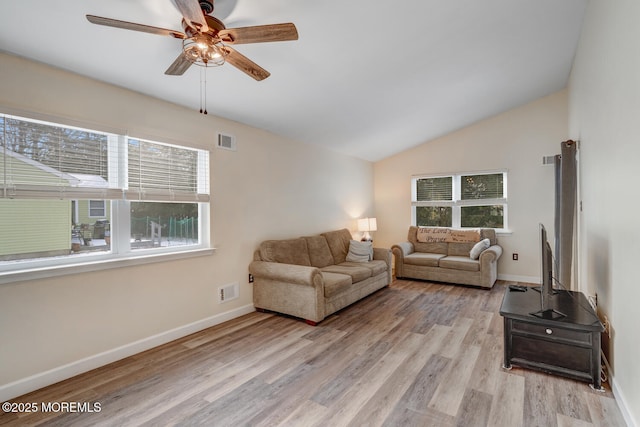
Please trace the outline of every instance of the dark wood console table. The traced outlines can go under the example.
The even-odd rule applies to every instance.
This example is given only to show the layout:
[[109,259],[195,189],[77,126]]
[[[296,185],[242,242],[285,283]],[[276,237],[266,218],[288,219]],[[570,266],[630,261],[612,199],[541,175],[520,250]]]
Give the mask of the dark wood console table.
[[601,333],[605,330],[583,293],[571,291],[559,291],[551,297],[550,307],[566,316],[556,319],[540,318],[531,314],[540,310],[541,300],[540,292],[530,286],[525,292],[514,291],[507,288],[499,313],[504,317],[504,367],[510,369],[512,364],[588,382],[597,390],[601,390],[600,367],[600,351]]

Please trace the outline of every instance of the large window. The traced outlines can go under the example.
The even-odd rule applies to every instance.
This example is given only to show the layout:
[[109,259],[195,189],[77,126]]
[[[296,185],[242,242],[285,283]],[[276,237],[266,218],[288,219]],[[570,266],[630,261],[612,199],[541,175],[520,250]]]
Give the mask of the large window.
[[461,228],[470,227],[486,227],[500,229],[507,229],[507,210],[506,171],[484,173],[466,173],[446,175],[413,177],[412,182],[412,212],[413,224],[419,226],[436,226]]
[[56,266],[96,260],[126,258],[136,254],[164,254],[208,247],[209,159],[208,151],[181,146],[5,115],[0,115],[0,273],[52,265]]

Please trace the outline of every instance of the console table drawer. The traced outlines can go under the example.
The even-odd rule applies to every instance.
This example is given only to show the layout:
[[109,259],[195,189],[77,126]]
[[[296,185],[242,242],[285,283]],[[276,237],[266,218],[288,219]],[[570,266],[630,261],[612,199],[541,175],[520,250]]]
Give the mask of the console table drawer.
[[512,338],[512,359],[515,364],[515,359],[525,360],[536,363],[540,363],[579,372],[589,374],[593,363],[592,356],[592,350],[588,348],[577,347],[567,344],[514,335]]
[[547,326],[531,323],[522,322],[517,320],[513,320],[512,327],[512,332],[514,333],[523,332],[527,334],[531,334],[553,340],[564,341],[570,341],[574,343],[582,343],[587,346],[592,346],[592,335],[590,332],[582,331],[577,331],[563,328]]

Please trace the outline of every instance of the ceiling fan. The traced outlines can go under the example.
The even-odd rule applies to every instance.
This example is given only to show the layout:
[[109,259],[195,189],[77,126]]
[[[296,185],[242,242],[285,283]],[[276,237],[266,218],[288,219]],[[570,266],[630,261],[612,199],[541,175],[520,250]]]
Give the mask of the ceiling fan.
[[236,28],[226,28],[223,22],[211,15],[214,9],[213,0],[173,0],[183,16],[182,25],[184,32],[124,21],[92,15],[85,15],[89,22],[101,25],[168,36],[183,40],[183,49],[175,60],[164,73],[168,75],[183,75],[192,64],[203,66],[218,66],[227,62],[258,81],[268,78],[270,73],[228,45],[297,40],[298,37],[297,29],[293,23],[287,23]]

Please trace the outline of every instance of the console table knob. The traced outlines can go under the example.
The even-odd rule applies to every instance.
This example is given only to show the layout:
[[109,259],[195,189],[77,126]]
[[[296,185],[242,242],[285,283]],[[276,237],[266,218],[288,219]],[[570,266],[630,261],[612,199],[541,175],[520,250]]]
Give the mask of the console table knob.
[[544,331],[549,335],[551,335],[553,333],[552,329],[548,328]]

